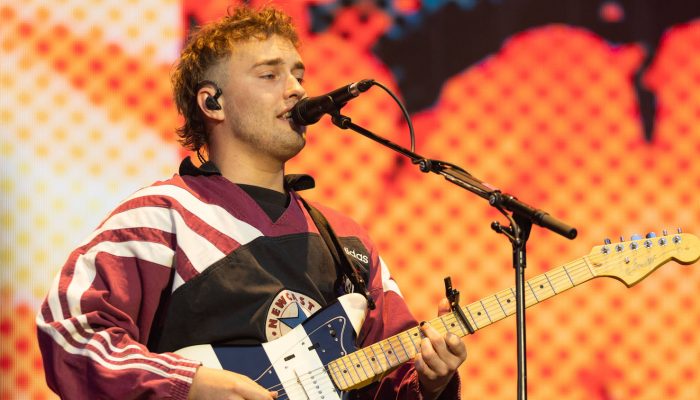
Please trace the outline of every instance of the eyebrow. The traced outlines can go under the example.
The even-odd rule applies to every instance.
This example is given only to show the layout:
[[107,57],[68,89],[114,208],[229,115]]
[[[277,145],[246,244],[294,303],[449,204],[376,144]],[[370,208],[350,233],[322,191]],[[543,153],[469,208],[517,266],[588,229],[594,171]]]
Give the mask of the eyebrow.
[[[260,66],[278,66],[284,64],[284,60],[281,58],[270,59],[261,61],[254,64],[251,69],[256,68]],[[300,70],[305,71],[305,66],[301,61],[297,61],[292,68],[294,70]]]

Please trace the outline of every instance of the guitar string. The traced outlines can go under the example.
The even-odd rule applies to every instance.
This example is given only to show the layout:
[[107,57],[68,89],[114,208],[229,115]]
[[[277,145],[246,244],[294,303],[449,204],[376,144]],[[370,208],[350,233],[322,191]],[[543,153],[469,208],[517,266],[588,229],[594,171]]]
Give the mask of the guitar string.
[[[372,379],[392,368],[412,358],[418,351],[420,344],[416,345],[411,336],[416,336],[410,331],[418,331],[421,338],[425,337],[417,326],[413,328],[334,360],[320,368],[305,374],[309,378],[301,378],[308,380],[318,376],[324,376],[319,372],[328,370],[334,365],[338,367],[338,371],[348,371],[347,364],[355,369],[355,375],[360,379],[356,381],[350,373],[348,377],[352,385]],[[594,278],[598,276],[586,261],[586,257],[594,263],[606,263],[624,261],[624,257],[630,255],[628,251],[609,254],[591,254],[563,265],[555,269],[534,277],[525,282],[530,284],[547,281],[551,290],[540,300],[537,295],[535,288],[529,285],[530,291],[526,290],[525,297],[528,307],[533,305]],[[511,296],[499,296],[503,293],[513,292],[513,288],[509,288],[462,308],[469,311],[480,308],[484,309],[486,316],[477,313],[482,323],[478,323],[476,318],[470,314],[475,331],[509,316],[515,313],[515,310],[506,312],[505,307],[501,301],[504,297],[509,300]],[[442,335],[449,330],[446,325],[457,326],[465,333],[463,326],[454,313],[448,313],[434,320],[442,320],[442,326],[436,323],[434,327]],[[396,341],[402,346],[406,359],[401,361],[395,351],[389,350],[388,354],[394,354],[393,358],[399,362],[393,366],[386,351],[381,347],[381,342],[386,342],[393,349],[392,340]],[[366,353],[366,349],[371,349],[376,356],[375,347],[385,356],[387,363],[386,368],[382,362],[371,363]],[[665,255],[677,250],[674,245],[668,243],[661,255]],[[288,381],[268,388],[269,390],[296,382]],[[360,363],[348,362],[353,354]],[[406,344],[416,352],[410,355],[406,349]],[[362,352],[367,362],[363,361],[357,353]],[[341,370],[338,361],[343,361],[345,369]],[[547,287],[542,283],[536,285],[542,290]],[[490,316],[500,314],[504,316],[494,319]],[[377,374],[373,366],[378,366],[381,372]],[[637,250],[643,251],[648,248],[640,246]],[[367,373],[366,367],[370,368],[371,374]],[[358,373],[358,368],[362,370],[363,374]],[[376,361],[377,357],[372,357],[372,361]],[[633,265],[631,258],[628,264]],[[409,336],[407,340],[401,336]],[[366,375],[366,379],[362,379],[362,375]],[[535,301],[528,304],[528,300]],[[329,381],[333,379],[328,375]],[[563,287],[558,285],[564,283]]]
[[[307,377],[296,380],[292,380],[277,384],[265,389],[278,392],[278,399],[282,400],[285,396],[290,397],[288,393],[293,393],[291,394],[300,393],[307,397],[307,392],[304,388],[304,384],[308,385],[310,380],[313,384],[314,383],[313,379],[320,377],[327,377],[330,384],[331,385],[324,389],[330,389],[337,393],[337,389],[333,386],[332,381],[329,375],[325,373],[325,368],[317,368],[301,375]],[[287,390],[287,387],[298,388],[294,391]],[[319,389],[321,385],[312,385]],[[276,388],[282,386],[279,390]]]

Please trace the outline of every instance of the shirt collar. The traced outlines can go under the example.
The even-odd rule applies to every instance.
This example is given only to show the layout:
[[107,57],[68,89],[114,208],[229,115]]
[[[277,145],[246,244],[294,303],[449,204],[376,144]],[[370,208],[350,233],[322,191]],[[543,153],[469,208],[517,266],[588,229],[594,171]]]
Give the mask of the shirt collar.
[[[198,167],[193,164],[190,157],[185,157],[182,161],[179,168],[179,175],[184,176],[204,176],[221,175],[221,173],[214,163],[210,161],[207,161]],[[284,176],[285,187],[295,191],[300,191],[315,188],[315,181],[310,175],[302,174],[290,174]]]

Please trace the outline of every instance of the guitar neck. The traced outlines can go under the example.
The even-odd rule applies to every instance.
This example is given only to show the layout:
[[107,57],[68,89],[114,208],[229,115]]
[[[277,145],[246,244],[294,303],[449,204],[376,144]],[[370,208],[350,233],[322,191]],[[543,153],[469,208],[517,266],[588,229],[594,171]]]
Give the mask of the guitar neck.
[[[328,370],[336,384],[341,390],[351,390],[365,386],[372,382],[380,379],[385,374],[403,363],[412,359],[419,351],[423,335],[419,327],[415,327],[335,360],[328,364]],[[525,282],[525,306],[529,307],[596,277],[591,260],[586,256],[540,275]],[[515,288],[511,287],[463,307],[463,311],[473,329],[478,330],[516,313]],[[430,320],[430,325],[442,334],[450,332],[460,337],[466,336],[469,332],[454,311]]]
[[[586,256],[525,281],[525,307],[530,307],[598,276],[594,273],[593,264]],[[462,308],[473,329],[478,330],[516,313],[515,288],[511,287],[466,306]],[[461,323],[458,329],[451,329],[448,331],[462,337],[469,333],[462,331]],[[457,321],[457,317],[453,312],[436,319],[447,318]]]

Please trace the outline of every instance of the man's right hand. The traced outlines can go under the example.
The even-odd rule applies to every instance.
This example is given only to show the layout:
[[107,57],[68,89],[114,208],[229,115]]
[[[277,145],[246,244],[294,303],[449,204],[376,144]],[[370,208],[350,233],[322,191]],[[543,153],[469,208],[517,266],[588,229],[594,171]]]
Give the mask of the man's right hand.
[[188,400],[271,400],[277,398],[277,392],[272,392],[265,389],[246,376],[225,370],[214,369],[200,366],[197,370],[192,383],[188,397]]

